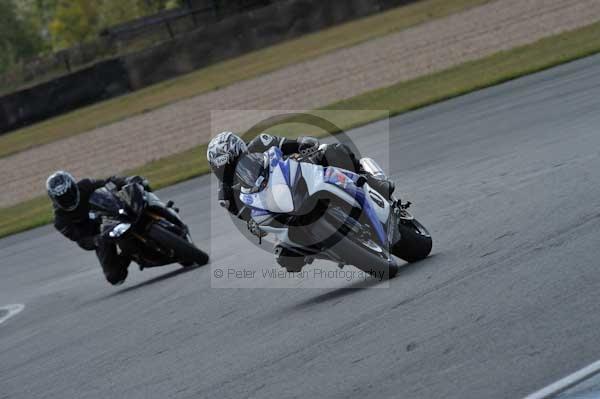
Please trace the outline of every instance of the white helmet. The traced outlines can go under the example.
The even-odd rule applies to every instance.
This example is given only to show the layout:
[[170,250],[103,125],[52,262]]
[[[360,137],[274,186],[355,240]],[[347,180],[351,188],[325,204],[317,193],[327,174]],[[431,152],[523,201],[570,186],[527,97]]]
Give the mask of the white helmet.
[[246,144],[241,138],[232,132],[222,132],[210,141],[207,148],[207,159],[212,171],[216,174],[219,179],[222,179],[224,168],[228,165],[234,167],[240,157],[248,152]]

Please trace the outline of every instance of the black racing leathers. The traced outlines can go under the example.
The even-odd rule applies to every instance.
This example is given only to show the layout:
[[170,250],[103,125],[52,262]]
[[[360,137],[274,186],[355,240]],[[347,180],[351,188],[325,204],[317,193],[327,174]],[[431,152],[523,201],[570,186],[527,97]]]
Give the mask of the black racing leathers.
[[102,179],[98,180],[86,179],[81,180],[77,184],[80,194],[80,202],[76,209],[72,211],[66,211],[59,208],[55,207],[54,212],[54,226],[59,232],[69,239],[77,243],[84,250],[95,250],[94,238],[99,234],[99,221],[89,219],[90,206],[89,199],[92,193],[97,189],[103,187],[110,181],[114,183],[119,188],[126,184],[125,179],[121,177],[112,177],[106,180]]
[[[106,279],[112,284],[117,284],[125,280],[130,259],[118,253],[115,243],[100,239],[100,221],[90,219],[89,215],[90,209],[89,199],[93,192],[111,182],[119,189],[137,177],[130,178],[118,177],[112,177],[105,180],[83,179],[77,183],[80,194],[80,202],[76,209],[68,211],[55,207],[54,212],[54,227],[62,234],[69,239],[77,243],[82,249],[90,251],[95,250],[104,272]],[[140,182],[144,181],[140,178]]]

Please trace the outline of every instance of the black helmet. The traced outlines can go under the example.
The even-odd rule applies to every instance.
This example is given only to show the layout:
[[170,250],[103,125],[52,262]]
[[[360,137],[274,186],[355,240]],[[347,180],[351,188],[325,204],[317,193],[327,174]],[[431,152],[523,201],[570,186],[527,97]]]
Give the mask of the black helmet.
[[70,173],[63,171],[57,171],[48,177],[46,184],[47,193],[55,206],[66,211],[72,211],[78,207],[80,199],[80,193],[76,181]]
[[253,153],[244,155],[238,161],[235,172],[235,183],[240,185],[240,191],[245,194],[249,194],[258,192],[265,188],[268,181],[269,171],[269,160],[267,155],[262,153]]
[[231,132],[222,132],[210,141],[207,148],[207,158],[212,171],[221,181],[223,177],[223,171],[227,166],[234,167],[240,157],[248,152],[246,144],[239,136]]

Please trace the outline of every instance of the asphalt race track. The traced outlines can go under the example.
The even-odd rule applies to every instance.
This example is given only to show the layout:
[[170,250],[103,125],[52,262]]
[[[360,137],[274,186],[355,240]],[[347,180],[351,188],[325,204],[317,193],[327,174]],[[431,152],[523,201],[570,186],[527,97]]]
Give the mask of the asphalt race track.
[[[211,274],[215,267],[237,264],[273,265],[272,256],[249,244],[222,213],[210,219],[212,188],[206,176],[160,192],[161,197],[175,200],[192,228],[197,244],[212,251],[213,265],[182,273],[177,266],[140,272],[133,266],[126,284],[115,289],[105,282],[93,253],[83,253],[48,227],[0,240],[0,306],[23,303],[26,308],[0,325],[0,398],[320,398],[520,398],[600,358],[600,233],[600,57],[593,57],[391,119],[390,171],[404,197],[414,202],[413,211],[435,237],[432,257],[403,269],[388,288],[377,289],[377,282],[349,282],[330,289],[211,289]],[[378,158],[387,150],[384,123],[377,123],[350,133],[363,153]]]

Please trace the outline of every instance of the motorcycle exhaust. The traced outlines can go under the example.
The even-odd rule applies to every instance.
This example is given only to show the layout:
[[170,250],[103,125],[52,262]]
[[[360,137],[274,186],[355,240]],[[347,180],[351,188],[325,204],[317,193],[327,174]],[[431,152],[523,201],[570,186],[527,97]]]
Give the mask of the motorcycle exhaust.
[[381,180],[387,180],[387,176],[386,174],[376,161],[371,158],[365,157],[367,158],[361,158],[359,162],[361,166],[364,171],[369,173],[374,177]]

